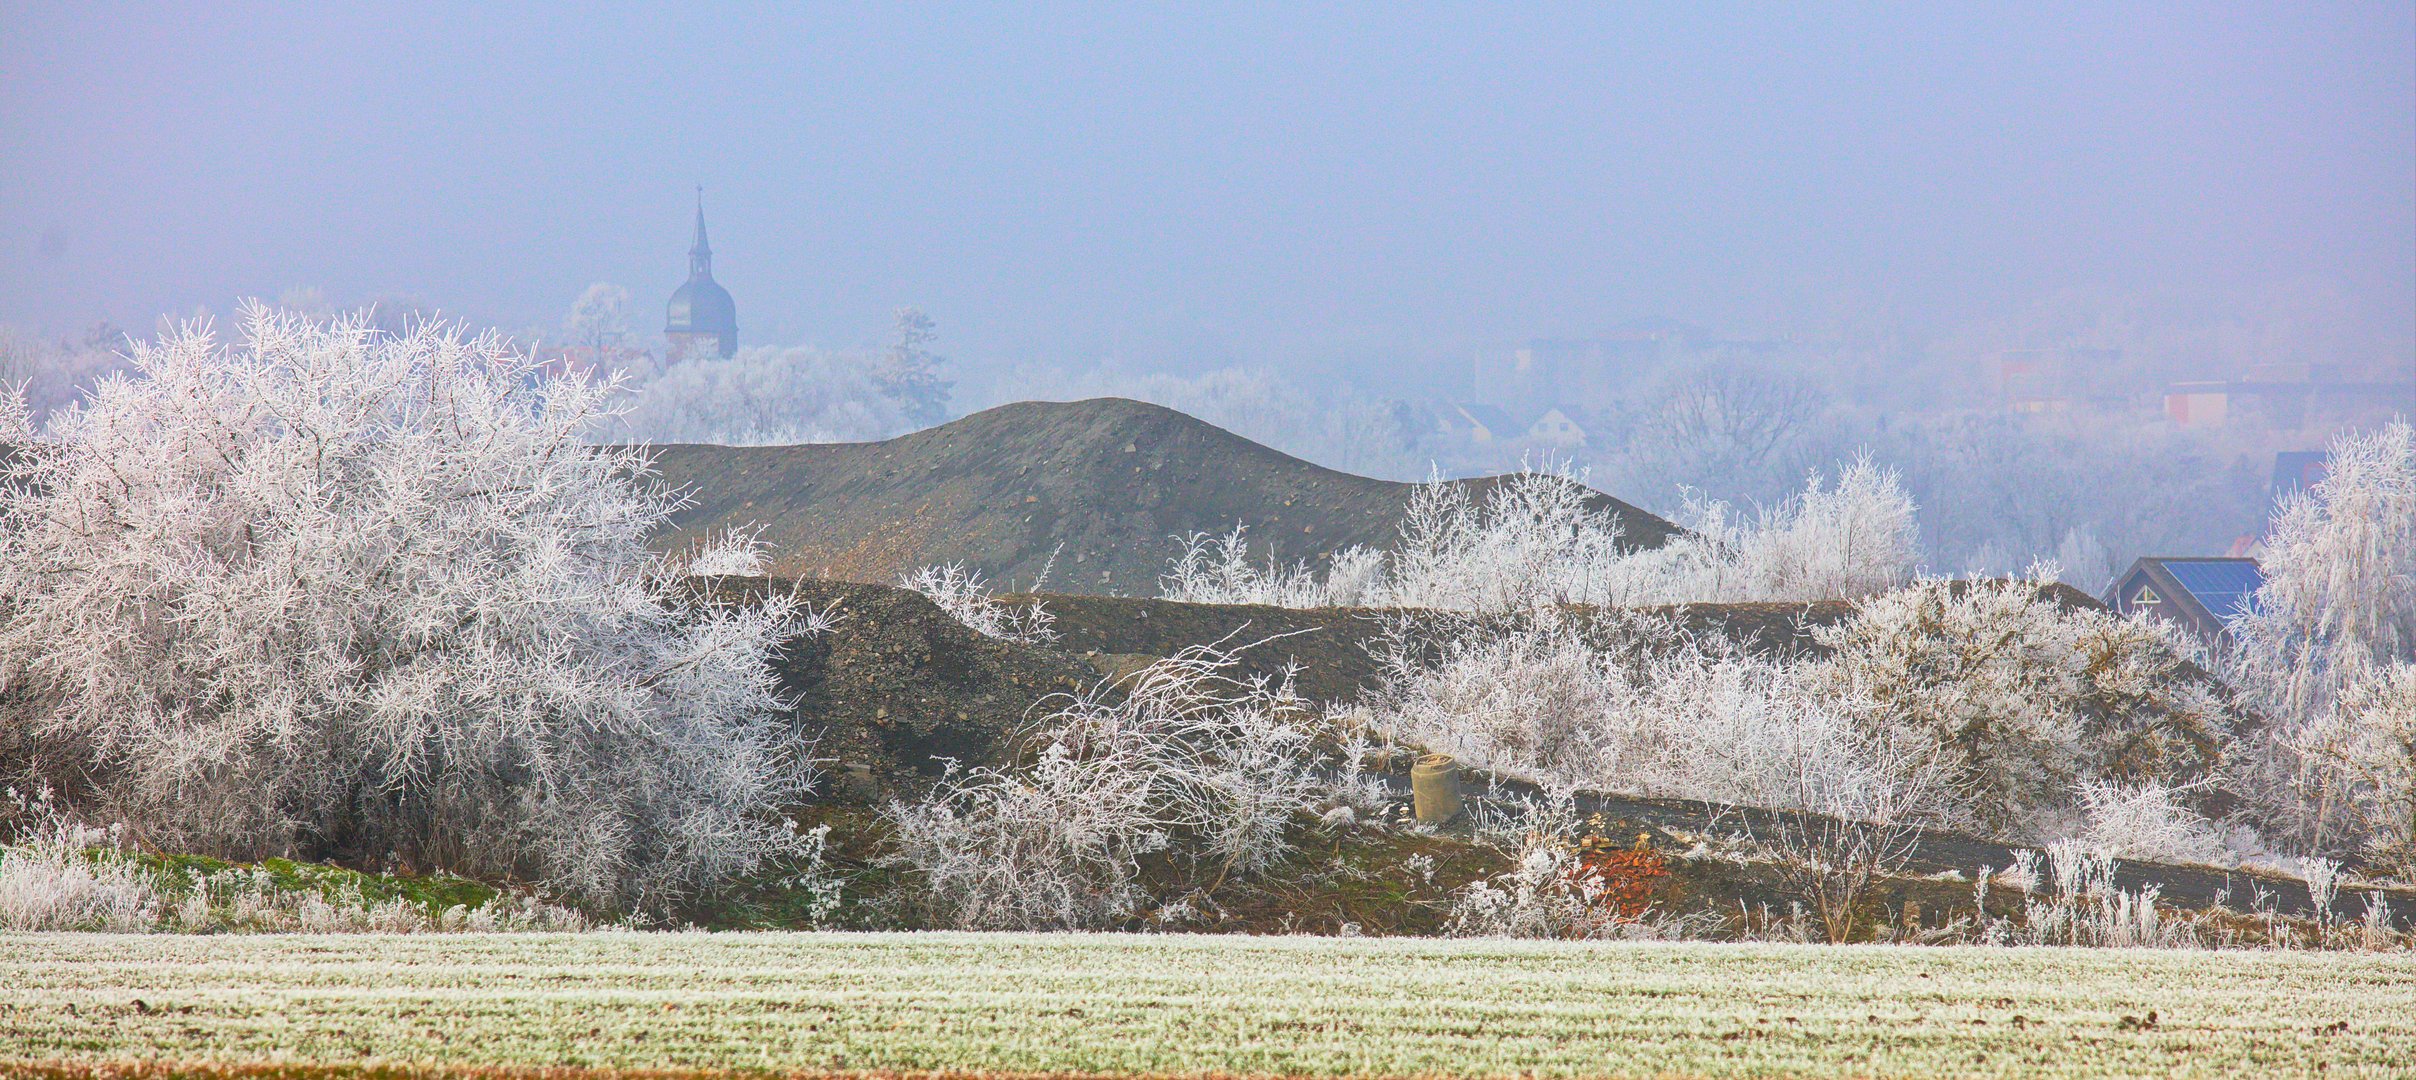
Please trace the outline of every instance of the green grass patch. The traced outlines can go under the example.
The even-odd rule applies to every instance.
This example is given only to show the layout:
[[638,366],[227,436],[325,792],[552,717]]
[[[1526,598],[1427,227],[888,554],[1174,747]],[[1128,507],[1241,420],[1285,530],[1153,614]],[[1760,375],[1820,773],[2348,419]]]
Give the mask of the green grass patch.
[[151,874],[165,893],[188,895],[200,879],[230,872],[258,873],[276,892],[315,894],[328,901],[356,898],[374,904],[401,899],[435,915],[452,907],[481,908],[499,895],[495,888],[473,880],[444,874],[418,875],[368,873],[330,865],[273,858],[243,865],[200,855],[138,852],[96,852],[94,857],[128,860]]

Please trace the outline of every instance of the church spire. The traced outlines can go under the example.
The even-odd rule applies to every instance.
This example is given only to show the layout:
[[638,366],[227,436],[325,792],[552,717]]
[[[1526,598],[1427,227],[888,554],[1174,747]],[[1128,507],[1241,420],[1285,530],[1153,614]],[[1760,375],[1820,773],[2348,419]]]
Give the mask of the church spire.
[[674,356],[701,355],[733,356],[737,345],[737,327],[734,303],[728,291],[712,279],[712,258],[702,206],[702,185],[698,185],[694,240],[690,255],[690,278],[673,293],[666,307],[666,336],[672,344]]
[[694,243],[691,250],[691,278],[711,278],[711,251],[707,238],[707,232],[702,203],[702,188],[698,184]]

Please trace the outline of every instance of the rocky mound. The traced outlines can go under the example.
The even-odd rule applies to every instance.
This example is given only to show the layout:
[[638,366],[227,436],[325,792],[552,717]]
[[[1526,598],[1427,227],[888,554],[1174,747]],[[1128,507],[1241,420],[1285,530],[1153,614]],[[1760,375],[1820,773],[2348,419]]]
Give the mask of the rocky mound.
[[[1175,536],[1247,526],[1255,553],[1318,564],[1353,545],[1386,546],[1393,542],[1414,485],[1365,478],[1316,466],[1170,409],[1111,397],[1070,403],[1027,402],[1001,406],[931,429],[876,443],[764,447],[672,445],[657,448],[655,464],[662,478],[692,496],[659,543],[674,551],[720,529],[757,528],[774,551],[774,574],[888,584],[919,566],[962,560],[1002,586],[1034,588],[1045,565],[1051,592],[1151,595],[1176,551]],[[1656,548],[1677,530],[1670,522],[1598,493],[1595,505],[1619,515],[1630,543]],[[1482,490],[1490,480],[1461,481]]]

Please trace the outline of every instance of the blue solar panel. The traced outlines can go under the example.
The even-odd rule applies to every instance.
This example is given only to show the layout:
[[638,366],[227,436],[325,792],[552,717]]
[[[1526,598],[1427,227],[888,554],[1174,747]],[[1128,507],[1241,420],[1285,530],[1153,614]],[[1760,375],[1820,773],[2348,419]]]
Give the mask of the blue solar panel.
[[2254,594],[2264,581],[2261,571],[2251,560],[2183,561],[2164,562],[2164,569],[2205,608],[2217,617],[2227,621],[2248,610]]

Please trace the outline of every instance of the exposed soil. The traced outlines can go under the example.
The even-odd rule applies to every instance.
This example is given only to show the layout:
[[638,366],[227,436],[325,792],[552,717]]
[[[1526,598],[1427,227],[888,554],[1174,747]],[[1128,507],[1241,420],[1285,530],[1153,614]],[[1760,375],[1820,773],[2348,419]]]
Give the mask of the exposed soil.
[[[877,443],[765,447],[672,445],[656,448],[655,466],[664,480],[692,495],[659,542],[675,551],[715,531],[756,528],[773,548],[775,574],[888,584],[923,565],[963,561],[1003,587],[1037,588],[1045,566],[1051,591],[1093,594],[1151,594],[1177,550],[1176,536],[1248,526],[1254,553],[1319,564],[1347,546],[1392,544],[1413,485],[1359,477],[1310,464],[1170,409],[1108,397],[1071,403],[1027,402],[1001,406],[937,427]],[[1619,516],[1627,539],[1640,547],[1657,547],[1677,530],[1671,523],[1598,492],[1594,504]],[[1482,491],[1490,480],[1465,481]]]

